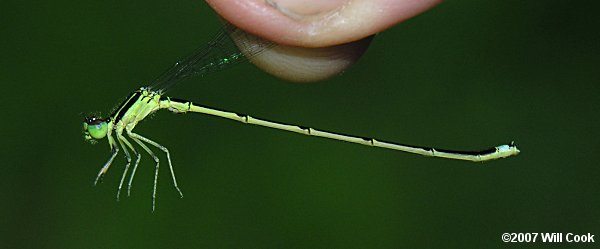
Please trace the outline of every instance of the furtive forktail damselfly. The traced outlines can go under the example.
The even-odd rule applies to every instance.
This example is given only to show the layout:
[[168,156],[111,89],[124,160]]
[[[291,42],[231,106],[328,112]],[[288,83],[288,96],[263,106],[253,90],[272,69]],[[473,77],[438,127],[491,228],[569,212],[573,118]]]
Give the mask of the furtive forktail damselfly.
[[[447,150],[385,142],[371,138],[343,135],[302,126],[284,124],[255,118],[244,114],[223,111],[201,106],[186,100],[180,100],[164,96],[166,90],[182,80],[197,75],[205,75],[244,61],[270,48],[273,44],[245,33],[229,24],[225,24],[224,29],[206,46],[196,50],[192,54],[178,62],[149,85],[134,92],[108,117],[85,117],[83,125],[85,139],[92,142],[106,137],[112,152],[111,156],[98,173],[94,185],[106,173],[121,148],[127,160],[118,188],[117,195],[118,199],[132,161],[131,151],[136,159],[129,177],[127,192],[129,196],[133,181],[141,156],[127,138],[131,139],[152,157],[155,162],[154,182],[152,197],[152,210],[155,209],[156,194],[160,160],[148,146],[148,144],[163,151],[166,155],[174,186],[181,196],[183,196],[178,186],[173,168],[169,151],[166,147],[133,131],[136,125],[150,114],[161,109],[166,109],[175,113],[184,113],[188,112],[201,113],[230,119],[244,123],[251,124],[308,135],[355,143],[374,147],[378,147],[435,157],[480,162],[517,155],[519,151],[513,143],[498,146],[485,150],[473,152]],[[251,44],[235,43],[230,40],[230,36],[248,36],[255,42]],[[236,46],[243,46],[242,53]]]

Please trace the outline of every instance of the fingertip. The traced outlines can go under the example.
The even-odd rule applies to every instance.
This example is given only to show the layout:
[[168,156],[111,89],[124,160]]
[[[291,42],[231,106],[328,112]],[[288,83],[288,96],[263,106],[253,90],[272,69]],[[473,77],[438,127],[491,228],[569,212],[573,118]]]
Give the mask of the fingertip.
[[439,4],[443,0],[425,0],[421,1],[407,0],[332,0],[328,1],[316,0],[233,0],[229,1],[207,0],[208,4],[220,15],[229,22],[246,31],[277,43],[291,46],[314,47],[323,47],[352,42],[382,31],[398,23],[415,16]]
[[408,0],[331,0],[327,1],[317,0],[233,0],[227,1],[207,0],[208,4],[227,21],[249,33],[279,44],[276,48],[271,49],[251,58],[252,62],[264,71],[277,77],[294,82],[313,82],[321,80],[337,75],[356,62],[368,47],[373,35],[422,12],[438,4],[442,0],[424,0],[420,1]]

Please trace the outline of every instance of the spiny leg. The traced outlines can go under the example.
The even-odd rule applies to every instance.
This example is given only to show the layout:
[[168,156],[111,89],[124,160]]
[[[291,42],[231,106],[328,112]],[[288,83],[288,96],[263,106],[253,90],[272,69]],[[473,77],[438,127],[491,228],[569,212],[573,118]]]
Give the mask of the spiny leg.
[[[112,154],[108,161],[106,162],[99,172],[94,182],[94,185],[96,185],[99,180],[107,171],[112,163],[112,162],[118,153],[119,151],[117,144],[111,144],[113,149],[112,150]],[[111,142],[110,138],[109,140],[109,144]]]
[[[132,170],[128,184],[127,192],[127,196],[130,196],[130,191],[132,186],[132,182],[136,171],[140,161],[141,157],[141,153],[137,152],[137,151],[127,139],[123,136],[123,141],[136,155],[137,159]],[[119,187],[120,190],[121,188],[121,186],[124,182],[125,175],[123,175],[123,177],[121,180]]]
[[[146,145],[136,138],[134,137],[129,137],[133,140],[145,150],[153,159],[157,164],[159,163],[159,159]],[[132,186],[132,182],[134,178],[135,174],[137,170],[137,165],[133,167],[132,174],[131,173],[128,185],[128,194]]]
[[[122,135],[118,134],[117,135],[117,141],[122,148],[124,153],[125,154],[127,163],[126,163],[123,174],[122,179],[124,178],[128,170],[131,163],[131,157],[127,149],[121,141]],[[117,201],[119,201],[120,190],[121,188],[119,183],[119,187],[117,193]]]
[[171,161],[170,154],[167,148],[153,141],[138,134],[131,132],[128,133],[130,137],[134,137],[142,141],[152,145],[160,149],[164,152],[166,153],[171,173],[174,186],[179,193],[181,198],[183,196],[182,192],[179,188],[176,179]]
[[[132,182],[133,180],[138,167],[139,162],[141,157],[141,153],[138,153],[138,159],[132,170],[129,181],[128,180],[127,195],[130,196],[130,194],[132,186]],[[137,141],[136,141],[136,142],[140,143]]]
[[117,201],[119,200],[120,194],[124,180],[126,176],[131,163],[131,157],[127,149],[128,146],[136,156],[136,162],[134,167],[137,167],[137,163],[138,165],[140,160],[140,156],[139,154],[126,138],[120,134],[118,134],[117,137],[119,143],[121,147],[122,147],[127,159],[127,163],[126,165],[119,184],[117,194]]
[[[159,164],[160,160],[159,159],[144,143],[134,136],[133,136],[128,132],[129,137],[142,147],[148,154],[152,156],[152,157],[156,163],[155,171],[155,175],[153,187],[152,202],[152,211],[156,210],[155,209],[156,192],[157,188],[157,181],[159,169]],[[134,168],[129,183],[130,187],[136,170],[136,168]]]

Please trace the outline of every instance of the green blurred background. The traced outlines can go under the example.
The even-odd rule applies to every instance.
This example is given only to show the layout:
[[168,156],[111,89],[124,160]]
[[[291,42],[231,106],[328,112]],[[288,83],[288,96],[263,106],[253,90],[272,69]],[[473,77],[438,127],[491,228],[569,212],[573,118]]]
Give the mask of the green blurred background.
[[[125,160],[119,156],[101,185],[93,186],[95,175],[110,153],[106,140],[94,146],[84,142],[81,135],[82,112],[109,112],[132,91],[150,81],[180,57],[207,41],[221,25],[204,1],[28,1],[2,0],[0,7],[0,81],[2,85],[2,172],[0,178],[0,248],[462,248],[597,247],[600,239],[599,151],[600,51],[598,3],[590,1],[450,1],[378,35],[364,57],[343,75],[319,84],[306,85],[287,83],[269,76],[248,64],[205,77],[188,80],[169,92],[171,96],[278,121],[411,144],[470,150],[481,149],[515,140],[523,152],[518,157],[481,164],[429,158],[392,151],[302,136],[200,115],[176,115],[161,111],[139,125],[136,130],[170,148],[184,199],[178,199],[166,167],[161,168],[156,212],[151,212],[153,162],[145,155],[137,172],[133,195],[116,203],[115,194]],[[593,244],[506,244],[501,241],[502,232],[534,232],[593,233],[599,241]]]

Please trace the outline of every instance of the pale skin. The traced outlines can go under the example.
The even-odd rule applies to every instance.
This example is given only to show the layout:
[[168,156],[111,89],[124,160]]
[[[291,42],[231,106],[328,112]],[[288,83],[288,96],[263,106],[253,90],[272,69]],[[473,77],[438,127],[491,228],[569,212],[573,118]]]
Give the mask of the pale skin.
[[[280,44],[280,51],[286,61],[291,57],[299,57],[291,60],[281,69],[282,59],[275,54],[270,55],[259,63],[258,67],[276,76],[287,80],[301,82],[313,82],[334,76],[353,64],[362,54],[370,44],[370,40],[373,35],[421,13],[439,4],[443,0],[285,0],[207,0],[208,4],[227,21],[247,32]],[[333,61],[321,62],[329,68],[316,70],[308,65],[315,65],[314,57],[323,60],[319,54],[332,54]],[[293,52],[286,51],[290,46]],[[341,56],[345,60],[338,60]]]

